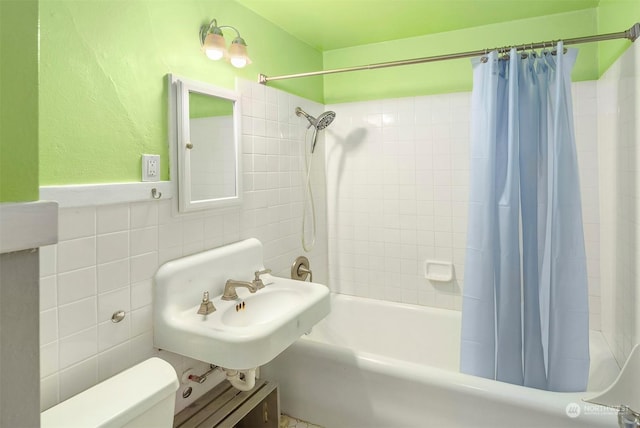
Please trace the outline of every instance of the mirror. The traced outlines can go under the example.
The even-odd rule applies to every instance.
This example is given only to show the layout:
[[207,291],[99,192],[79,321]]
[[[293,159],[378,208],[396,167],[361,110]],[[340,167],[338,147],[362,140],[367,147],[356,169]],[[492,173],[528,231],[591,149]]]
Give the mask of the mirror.
[[171,173],[177,180],[178,212],[184,212],[232,205],[241,203],[240,138],[240,125],[241,121],[240,98],[236,92],[206,84],[170,75],[170,127]]

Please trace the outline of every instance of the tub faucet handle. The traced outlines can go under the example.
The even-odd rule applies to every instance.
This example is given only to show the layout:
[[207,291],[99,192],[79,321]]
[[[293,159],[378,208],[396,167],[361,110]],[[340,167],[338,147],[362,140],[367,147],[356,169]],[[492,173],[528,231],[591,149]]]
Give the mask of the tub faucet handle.
[[291,268],[291,278],[297,280],[306,281],[307,277],[309,277],[310,282],[313,282],[312,273],[310,266],[309,260],[304,256],[298,256],[294,262]]
[[263,269],[265,270],[256,271],[254,272],[255,278],[253,281],[254,285],[256,285],[257,289],[261,289],[265,287],[265,285],[260,277],[260,276],[264,274],[268,274],[272,272],[271,269]]

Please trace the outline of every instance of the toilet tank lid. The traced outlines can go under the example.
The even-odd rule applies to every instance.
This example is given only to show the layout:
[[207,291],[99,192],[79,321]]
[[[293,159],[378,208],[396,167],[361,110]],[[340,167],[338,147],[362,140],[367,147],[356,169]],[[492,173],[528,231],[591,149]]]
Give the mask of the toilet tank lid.
[[41,414],[41,428],[58,427],[98,427],[121,426],[128,421],[142,414],[168,396],[173,395],[178,388],[179,384],[175,370],[169,363],[157,357],[153,357],[112,377],[73,397],[47,410]]

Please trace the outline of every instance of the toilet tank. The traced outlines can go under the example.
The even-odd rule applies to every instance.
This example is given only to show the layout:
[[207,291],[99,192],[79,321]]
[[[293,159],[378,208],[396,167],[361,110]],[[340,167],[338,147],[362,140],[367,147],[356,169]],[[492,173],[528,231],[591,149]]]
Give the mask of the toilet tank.
[[176,373],[172,366],[164,360],[153,357],[110,378],[99,384],[41,413],[41,428],[61,428],[118,427],[152,427],[157,428],[172,427],[175,403],[175,392],[179,385]]

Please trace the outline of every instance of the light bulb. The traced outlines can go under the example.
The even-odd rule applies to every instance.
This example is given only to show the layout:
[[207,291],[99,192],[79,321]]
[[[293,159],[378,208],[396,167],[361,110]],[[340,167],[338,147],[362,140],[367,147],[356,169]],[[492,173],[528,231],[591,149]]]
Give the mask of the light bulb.
[[224,57],[226,52],[226,45],[223,37],[220,34],[208,33],[203,44],[203,48],[207,57],[213,60],[218,60]]
[[236,37],[232,43],[229,49],[229,59],[232,65],[237,68],[242,68],[251,62],[248,56],[246,44],[242,38]]
[[230,60],[231,64],[235,67],[238,68],[242,68],[246,66],[247,64],[247,58],[245,57],[231,57]]
[[205,53],[208,58],[212,60],[220,60],[224,55],[224,51],[222,51],[216,48],[212,48],[214,49],[207,49],[206,48]]

